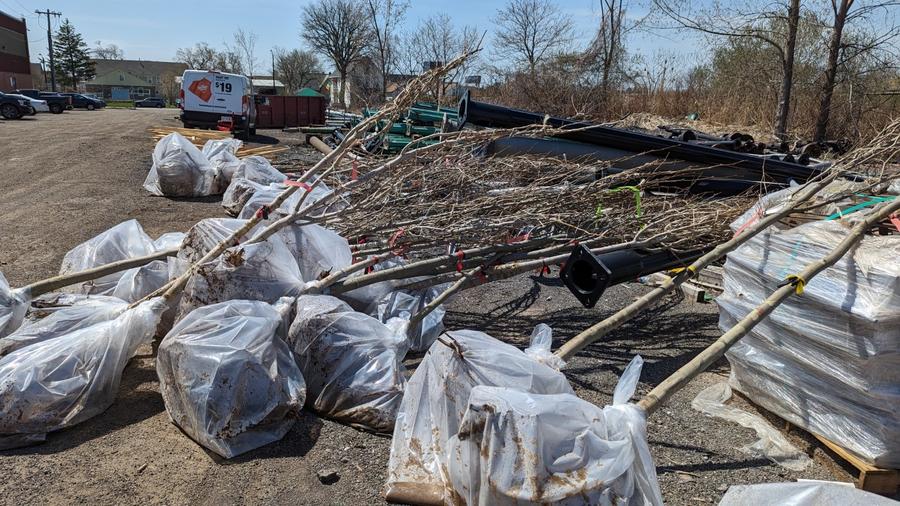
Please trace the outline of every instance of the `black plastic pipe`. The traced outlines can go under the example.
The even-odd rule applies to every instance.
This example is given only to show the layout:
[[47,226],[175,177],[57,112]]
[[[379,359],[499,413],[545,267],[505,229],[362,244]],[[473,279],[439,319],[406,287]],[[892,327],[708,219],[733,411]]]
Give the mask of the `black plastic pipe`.
[[672,139],[668,139],[587,122],[580,122],[562,118],[546,116],[527,111],[474,101],[467,90],[459,105],[459,123],[460,129],[466,124],[497,128],[514,128],[545,123],[551,127],[569,130],[590,128],[562,134],[558,137],[585,143],[611,147],[635,153],[648,154],[660,157],[669,157],[705,165],[725,165],[736,175],[744,179],[787,183],[791,180],[804,182],[820,173],[822,166],[809,166],[761,157]]
[[679,253],[666,250],[627,249],[596,255],[583,245],[579,245],[574,248],[560,273],[560,278],[586,309],[593,307],[608,287],[658,272],[686,266],[704,254],[708,250],[695,250]]

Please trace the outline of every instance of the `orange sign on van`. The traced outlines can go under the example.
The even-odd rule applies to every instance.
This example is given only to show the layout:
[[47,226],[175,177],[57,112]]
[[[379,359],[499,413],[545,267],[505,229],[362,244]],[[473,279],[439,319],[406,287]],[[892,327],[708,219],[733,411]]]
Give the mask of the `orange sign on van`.
[[191,92],[205,102],[208,102],[212,96],[212,83],[206,78],[205,78],[192,82],[188,89]]

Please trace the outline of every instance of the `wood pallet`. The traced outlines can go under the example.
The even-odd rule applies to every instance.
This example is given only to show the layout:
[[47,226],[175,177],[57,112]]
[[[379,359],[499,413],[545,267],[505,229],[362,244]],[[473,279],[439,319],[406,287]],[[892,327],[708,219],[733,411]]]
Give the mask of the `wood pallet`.
[[[194,129],[174,127],[151,127],[149,131],[154,142],[158,142],[161,138],[174,132],[179,133],[190,141],[200,149],[209,140],[214,140],[227,139],[232,137],[230,132],[211,130]],[[271,160],[278,154],[287,151],[289,148],[285,146],[278,146],[264,145],[253,148],[242,146],[237,152],[237,156],[241,158],[248,156],[256,155],[265,157]]]
[[892,495],[900,491],[900,470],[894,469],[882,469],[868,463],[848,450],[827,438],[795,425],[774,413],[756,404],[748,397],[742,393],[735,390],[735,394],[758,409],[781,419],[784,423],[784,430],[787,434],[792,430],[802,431],[813,436],[835,454],[852,466],[858,472],[856,484],[857,488],[870,492],[879,494]]
[[858,473],[857,480],[855,484],[857,488],[873,493],[891,495],[897,493],[900,488],[900,470],[878,468],[866,462],[841,446],[822,436],[793,425],[785,420],[785,431],[788,432],[793,428],[809,433],[829,449],[856,469]]

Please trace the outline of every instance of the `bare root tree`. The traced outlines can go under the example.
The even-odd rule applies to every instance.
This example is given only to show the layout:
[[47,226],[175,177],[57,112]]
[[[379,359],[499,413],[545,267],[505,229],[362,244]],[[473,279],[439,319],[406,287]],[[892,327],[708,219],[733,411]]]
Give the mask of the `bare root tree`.
[[372,31],[372,54],[380,72],[382,100],[386,101],[387,96],[388,76],[396,66],[397,56],[395,49],[398,37],[397,28],[402,22],[410,3],[406,0],[365,0]]
[[97,41],[96,46],[93,50],[94,57],[97,59],[116,60],[120,60],[124,59],[124,52],[116,45],[111,43],[107,45],[103,45],[101,41]]
[[372,30],[365,10],[361,4],[352,0],[320,0],[305,7],[302,19],[303,37],[312,48],[325,55],[333,62],[341,80],[340,98],[343,108],[347,109],[347,77],[351,66],[362,58],[372,39]]
[[283,48],[275,48],[275,65],[277,74],[284,85],[288,94],[293,94],[306,85],[317,74],[321,72],[319,61],[312,52],[298,49],[287,50]]
[[794,54],[796,50],[796,38],[800,12],[800,0],[791,0],[789,5],[774,3],[757,6],[748,4],[742,10],[730,5],[726,8],[716,3],[710,9],[693,10],[689,8],[690,4],[679,0],[653,0],[658,10],[681,27],[698,31],[707,35],[732,39],[755,39],[773,48],[778,56],[782,71],[781,94],[776,115],[775,135],[783,140],[786,135],[790,110],[790,95],[793,83]]
[[547,58],[563,51],[574,39],[573,21],[570,17],[561,12],[556,2],[549,0],[510,0],[507,4],[497,12],[494,21],[498,27],[495,37],[496,50],[499,57],[515,59],[520,65],[524,65],[530,73],[534,73],[537,66]]

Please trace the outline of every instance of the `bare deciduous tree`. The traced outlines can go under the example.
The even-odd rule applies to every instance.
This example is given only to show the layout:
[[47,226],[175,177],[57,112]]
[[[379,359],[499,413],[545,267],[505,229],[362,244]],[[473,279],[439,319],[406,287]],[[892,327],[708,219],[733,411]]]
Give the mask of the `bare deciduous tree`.
[[[870,2],[850,0],[830,0],[830,7],[833,18],[833,23],[830,28],[830,33],[827,58],[823,74],[819,108],[815,128],[814,139],[820,143],[826,140],[832,105],[832,99],[841,65],[868,54],[876,52],[887,44],[895,43],[900,36],[900,28],[890,16],[891,9],[900,6],[899,1],[878,1]],[[860,23],[870,20],[870,18],[879,18],[880,33],[870,37],[861,37],[858,33],[855,41],[846,41],[845,28],[855,22]]]
[[199,42],[192,48],[180,48],[176,51],[175,60],[183,63],[187,65],[189,69],[210,70],[215,70],[232,73],[243,73],[243,69],[241,63],[241,56],[235,52],[230,50],[220,51],[210,46],[205,42]]
[[505,7],[499,10],[494,19],[497,26],[496,39],[496,49],[499,56],[513,58],[526,67],[532,74],[540,62],[566,48],[574,38],[572,19],[560,11],[556,3],[550,0],[509,0]]
[[800,12],[800,0],[790,0],[790,4],[771,3],[755,6],[747,3],[742,9],[729,4],[726,8],[716,3],[711,8],[694,11],[682,0],[654,0],[654,5],[666,16],[682,27],[698,31],[711,36],[722,36],[734,39],[749,38],[763,42],[773,48],[778,55],[782,72],[781,94],[776,116],[775,135],[783,140],[786,136],[790,107],[790,92],[793,86],[793,68],[797,29]]
[[342,105],[346,108],[347,77],[350,66],[362,58],[372,39],[372,30],[365,10],[359,2],[352,0],[320,0],[305,7],[302,19],[303,37],[312,48],[325,55],[333,62],[341,80],[340,97]]
[[[409,54],[403,59],[420,64],[419,71],[426,67],[445,64],[463,52],[470,51],[479,46],[481,38],[475,27],[465,26],[458,30],[453,24],[452,20],[447,14],[441,13],[432,16],[421,22],[405,43],[406,48]],[[444,77],[442,82],[438,84],[434,92],[434,98],[437,102],[441,103],[451,84],[459,81],[475,63],[476,59],[470,58],[466,63]]]
[[601,99],[605,100],[610,90],[611,84],[617,74],[624,74],[624,64],[626,53],[624,43],[624,36],[630,27],[626,25],[626,10],[623,0],[600,0],[599,26],[592,42],[585,54],[585,58],[589,66],[600,74]]
[[124,52],[116,45],[111,43],[107,45],[103,45],[101,41],[97,41],[96,46],[93,50],[94,57],[97,59],[118,60],[124,59]]
[[388,76],[395,67],[397,58],[395,47],[397,40],[397,28],[402,22],[410,3],[406,0],[366,0],[373,35],[372,46],[372,53],[381,75],[381,86],[382,100],[386,100]]
[[313,52],[297,49],[288,50],[281,48],[275,48],[275,65],[277,74],[284,85],[288,94],[293,94],[308,83],[311,78],[317,73],[321,72],[319,62]]
[[253,93],[252,78],[256,64],[255,49],[258,36],[255,33],[246,31],[240,27],[234,34],[234,49],[229,52],[239,55],[242,69],[251,80],[250,92]]

